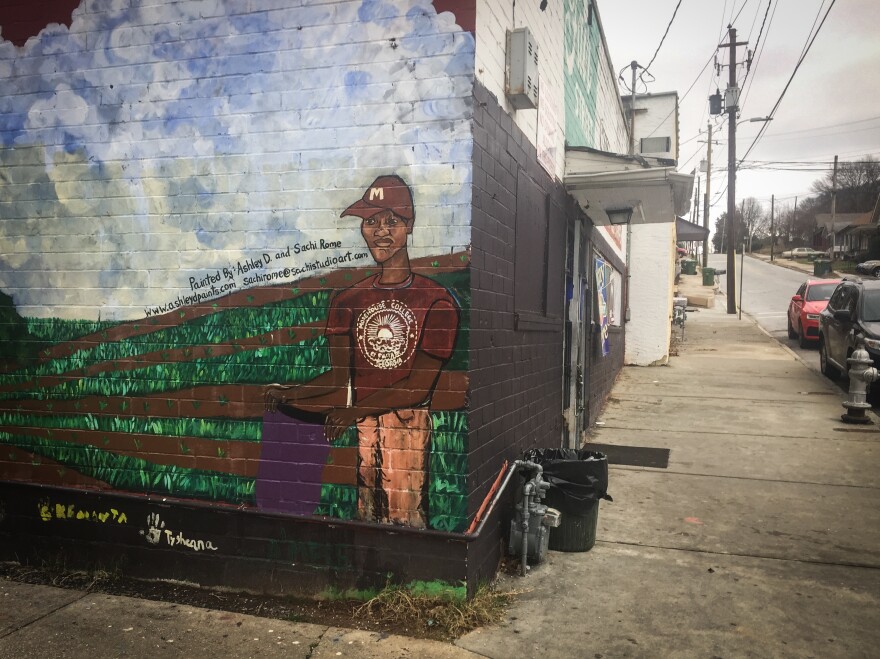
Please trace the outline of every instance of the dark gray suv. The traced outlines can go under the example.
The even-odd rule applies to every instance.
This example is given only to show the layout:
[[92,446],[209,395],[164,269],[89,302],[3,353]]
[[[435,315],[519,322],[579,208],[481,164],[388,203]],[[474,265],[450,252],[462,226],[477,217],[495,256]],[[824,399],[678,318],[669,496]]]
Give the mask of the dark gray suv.
[[844,279],[837,287],[829,300],[827,307],[819,315],[819,343],[820,365],[822,373],[831,379],[835,379],[848,370],[847,360],[856,347],[857,338],[861,336],[875,367],[880,368],[880,280]]

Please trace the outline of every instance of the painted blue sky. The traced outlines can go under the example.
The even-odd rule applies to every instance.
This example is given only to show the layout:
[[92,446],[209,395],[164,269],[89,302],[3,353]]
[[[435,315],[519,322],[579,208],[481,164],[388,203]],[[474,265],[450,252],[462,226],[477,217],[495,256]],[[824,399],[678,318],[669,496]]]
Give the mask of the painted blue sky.
[[406,3],[373,1],[303,5],[299,0],[277,0],[258,3],[265,11],[241,14],[250,2],[87,0],[74,12],[71,26],[51,25],[21,48],[0,41],[0,238],[5,246],[0,257],[0,289],[12,295],[24,315],[122,319],[142,317],[145,307],[191,292],[190,279],[268,251],[320,238],[342,241],[338,253],[363,246],[355,220],[337,217],[378,174],[399,173],[413,186],[418,214],[411,250],[413,256],[443,253],[469,245],[471,136],[468,121],[473,80],[473,37],[425,0]]

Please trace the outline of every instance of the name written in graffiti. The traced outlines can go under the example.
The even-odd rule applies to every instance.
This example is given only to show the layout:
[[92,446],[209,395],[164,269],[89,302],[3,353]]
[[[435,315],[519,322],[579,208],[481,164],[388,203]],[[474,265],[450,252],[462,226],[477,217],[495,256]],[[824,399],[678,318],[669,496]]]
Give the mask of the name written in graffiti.
[[176,532],[166,528],[165,522],[161,520],[159,515],[155,513],[151,513],[147,518],[147,530],[139,530],[140,535],[144,536],[147,542],[153,545],[159,545],[164,541],[168,546],[173,547],[180,546],[196,551],[203,551],[207,550],[214,551],[218,549],[212,542],[198,539],[186,538],[181,531]]
[[[223,275],[226,279],[233,280],[238,276],[242,276],[241,284],[245,286],[285,279],[336,265],[342,265],[366,258],[369,252],[353,252],[349,250],[343,254],[321,257],[313,257],[308,253],[341,249],[342,241],[327,241],[320,239],[295,244],[273,254],[264,251],[258,258],[250,258],[238,262],[230,268],[223,268]],[[283,267],[278,263],[297,255],[309,255],[309,260],[298,265],[283,264]]]
[[[315,272],[333,266],[342,266],[370,257],[369,252],[349,250],[341,254],[342,242],[321,239],[292,244],[276,252],[264,252],[257,256],[245,258],[227,266],[206,273],[199,277],[191,276],[188,281],[190,292],[158,306],[144,308],[146,317],[157,315],[192,304],[197,304],[217,297],[239,288],[288,280],[294,277]],[[282,263],[298,256],[308,258],[297,263]],[[321,251],[335,252],[330,255],[318,256]]]
[[54,519],[59,520],[72,520],[87,521],[97,523],[113,523],[124,524],[128,522],[126,514],[112,507],[105,511],[89,510],[78,508],[73,504],[52,503],[47,500],[41,500],[37,505],[40,517],[45,523]]

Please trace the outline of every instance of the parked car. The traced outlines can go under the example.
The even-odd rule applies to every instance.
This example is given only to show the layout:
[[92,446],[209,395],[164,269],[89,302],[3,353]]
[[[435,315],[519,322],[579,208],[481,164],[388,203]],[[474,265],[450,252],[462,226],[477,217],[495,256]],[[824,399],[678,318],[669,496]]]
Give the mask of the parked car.
[[867,261],[856,264],[856,272],[860,274],[865,274],[880,277],[880,260],[867,260]]
[[880,280],[844,279],[834,291],[826,307],[819,315],[819,346],[820,368],[823,374],[834,380],[849,369],[847,360],[855,349],[858,341],[863,340],[866,349],[876,367],[880,368]]
[[799,247],[784,251],[780,254],[782,258],[795,259],[799,258],[808,259],[814,259],[823,256],[823,253],[812,248],[806,247]]
[[791,299],[788,309],[788,335],[790,339],[798,339],[801,348],[805,348],[817,341],[819,337],[819,314],[826,307],[833,292],[842,280],[836,279],[808,279],[799,288],[796,293]]

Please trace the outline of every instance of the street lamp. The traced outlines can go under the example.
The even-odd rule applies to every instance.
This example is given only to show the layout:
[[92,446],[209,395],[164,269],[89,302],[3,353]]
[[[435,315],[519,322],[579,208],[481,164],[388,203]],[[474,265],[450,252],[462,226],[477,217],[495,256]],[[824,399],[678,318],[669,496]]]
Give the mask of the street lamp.
[[623,225],[629,223],[633,213],[633,209],[630,205],[625,207],[606,208],[605,211],[611,225]]
[[768,122],[773,120],[773,116],[767,116],[765,117],[755,117],[743,120],[737,122],[737,126],[743,123],[751,122],[754,123],[759,122],[763,123]]
[[610,224],[615,226],[626,225],[627,230],[626,241],[625,267],[626,271],[625,304],[625,321],[629,323],[630,317],[629,294],[631,278],[630,269],[631,265],[631,220],[634,209],[632,206],[621,206],[617,207],[609,207],[605,209],[606,214]]

